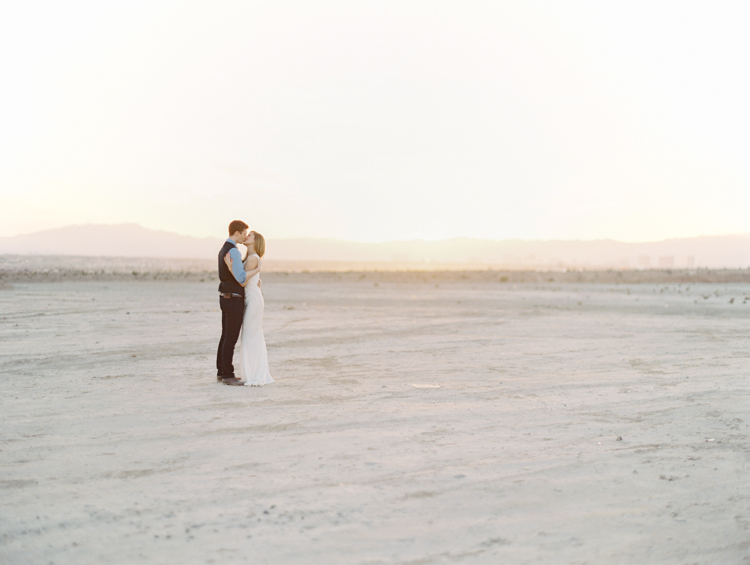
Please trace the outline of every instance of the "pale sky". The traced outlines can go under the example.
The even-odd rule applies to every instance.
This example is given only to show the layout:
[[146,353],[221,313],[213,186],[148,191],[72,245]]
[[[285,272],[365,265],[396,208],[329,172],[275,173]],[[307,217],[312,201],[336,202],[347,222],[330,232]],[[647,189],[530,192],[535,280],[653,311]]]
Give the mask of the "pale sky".
[[4,2],[0,10],[0,237],[81,223],[131,223],[197,236],[223,236],[230,219],[243,219],[270,238],[325,237],[365,241],[465,236],[495,239],[614,239],[634,241],[750,231],[750,2],[515,1],[314,1],[98,2]]

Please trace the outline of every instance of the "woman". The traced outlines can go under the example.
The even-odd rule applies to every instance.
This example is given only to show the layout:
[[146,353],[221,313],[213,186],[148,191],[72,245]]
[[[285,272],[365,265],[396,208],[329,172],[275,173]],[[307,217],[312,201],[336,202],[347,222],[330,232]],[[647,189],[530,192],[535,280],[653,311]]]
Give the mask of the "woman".
[[[240,371],[246,386],[260,386],[275,382],[270,374],[268,366],[266,345],[262,328],[262,322],[264,307],[264,300],[258,284],[261,267],[260,259],[265,253],[265,240],[261,234],[251,231],[244,243],[248,248],[248,254],[243,264],[247,274],[246,281],[242,285],[245,289],[245,309],[240,340],[241,348],[240,352],[241,364]],[[232,260],[228,253],[224,258],[231,271],[232,267]]]

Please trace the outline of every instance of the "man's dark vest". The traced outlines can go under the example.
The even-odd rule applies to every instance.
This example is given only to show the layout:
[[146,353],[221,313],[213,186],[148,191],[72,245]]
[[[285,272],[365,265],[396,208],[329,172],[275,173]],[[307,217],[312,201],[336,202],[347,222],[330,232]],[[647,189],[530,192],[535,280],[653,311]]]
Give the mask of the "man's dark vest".
[[244,289],[237,281],[231,271],[224,261],[224,258],[231,248],[236,247],[230,241],[226,241],[218,255],[218,265],[220,282],[219,289],[219,293],[232,293],[237,294],[243,297],[246,295]]

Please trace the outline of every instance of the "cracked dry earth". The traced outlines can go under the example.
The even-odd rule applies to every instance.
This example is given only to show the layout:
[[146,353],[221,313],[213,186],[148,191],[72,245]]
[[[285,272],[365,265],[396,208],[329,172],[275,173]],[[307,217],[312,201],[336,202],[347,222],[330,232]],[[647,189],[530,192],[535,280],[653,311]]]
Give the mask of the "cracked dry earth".
[[0,563],[290,563],[294,564],[585,563],[721,564],[750,562],[750,366],[748,285],[626,286],[393,283],[319,282],[270,274],[265,277],[266,335],[274,384],[261,388],[233,388],[215,383],[214,358],[220,325],[215,284],[169,282],[20,284],[0,290],[0,494]]

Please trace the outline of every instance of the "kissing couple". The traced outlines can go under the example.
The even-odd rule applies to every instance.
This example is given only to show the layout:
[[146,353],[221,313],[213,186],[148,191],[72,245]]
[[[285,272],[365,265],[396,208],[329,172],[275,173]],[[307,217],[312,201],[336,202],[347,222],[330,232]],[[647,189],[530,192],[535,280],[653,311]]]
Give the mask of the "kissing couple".
[[[228,226],[229,236],[218,255],[220,305],[222,314],[222,332],[217,353],[217,380],[231,386],[260,386],[275,382],[269,372],[266,345],[262,328],[264,305],[260,279],[261,259],[265,251],[265,240],[262,235],[254,231],[248,231],[249,227],[246,223],[235,219]],[[240,379],[235,373],[233,362],[234,348],[240,338]],[[247,247],[247,254],[244,260],[238,247],[239,243]]]

